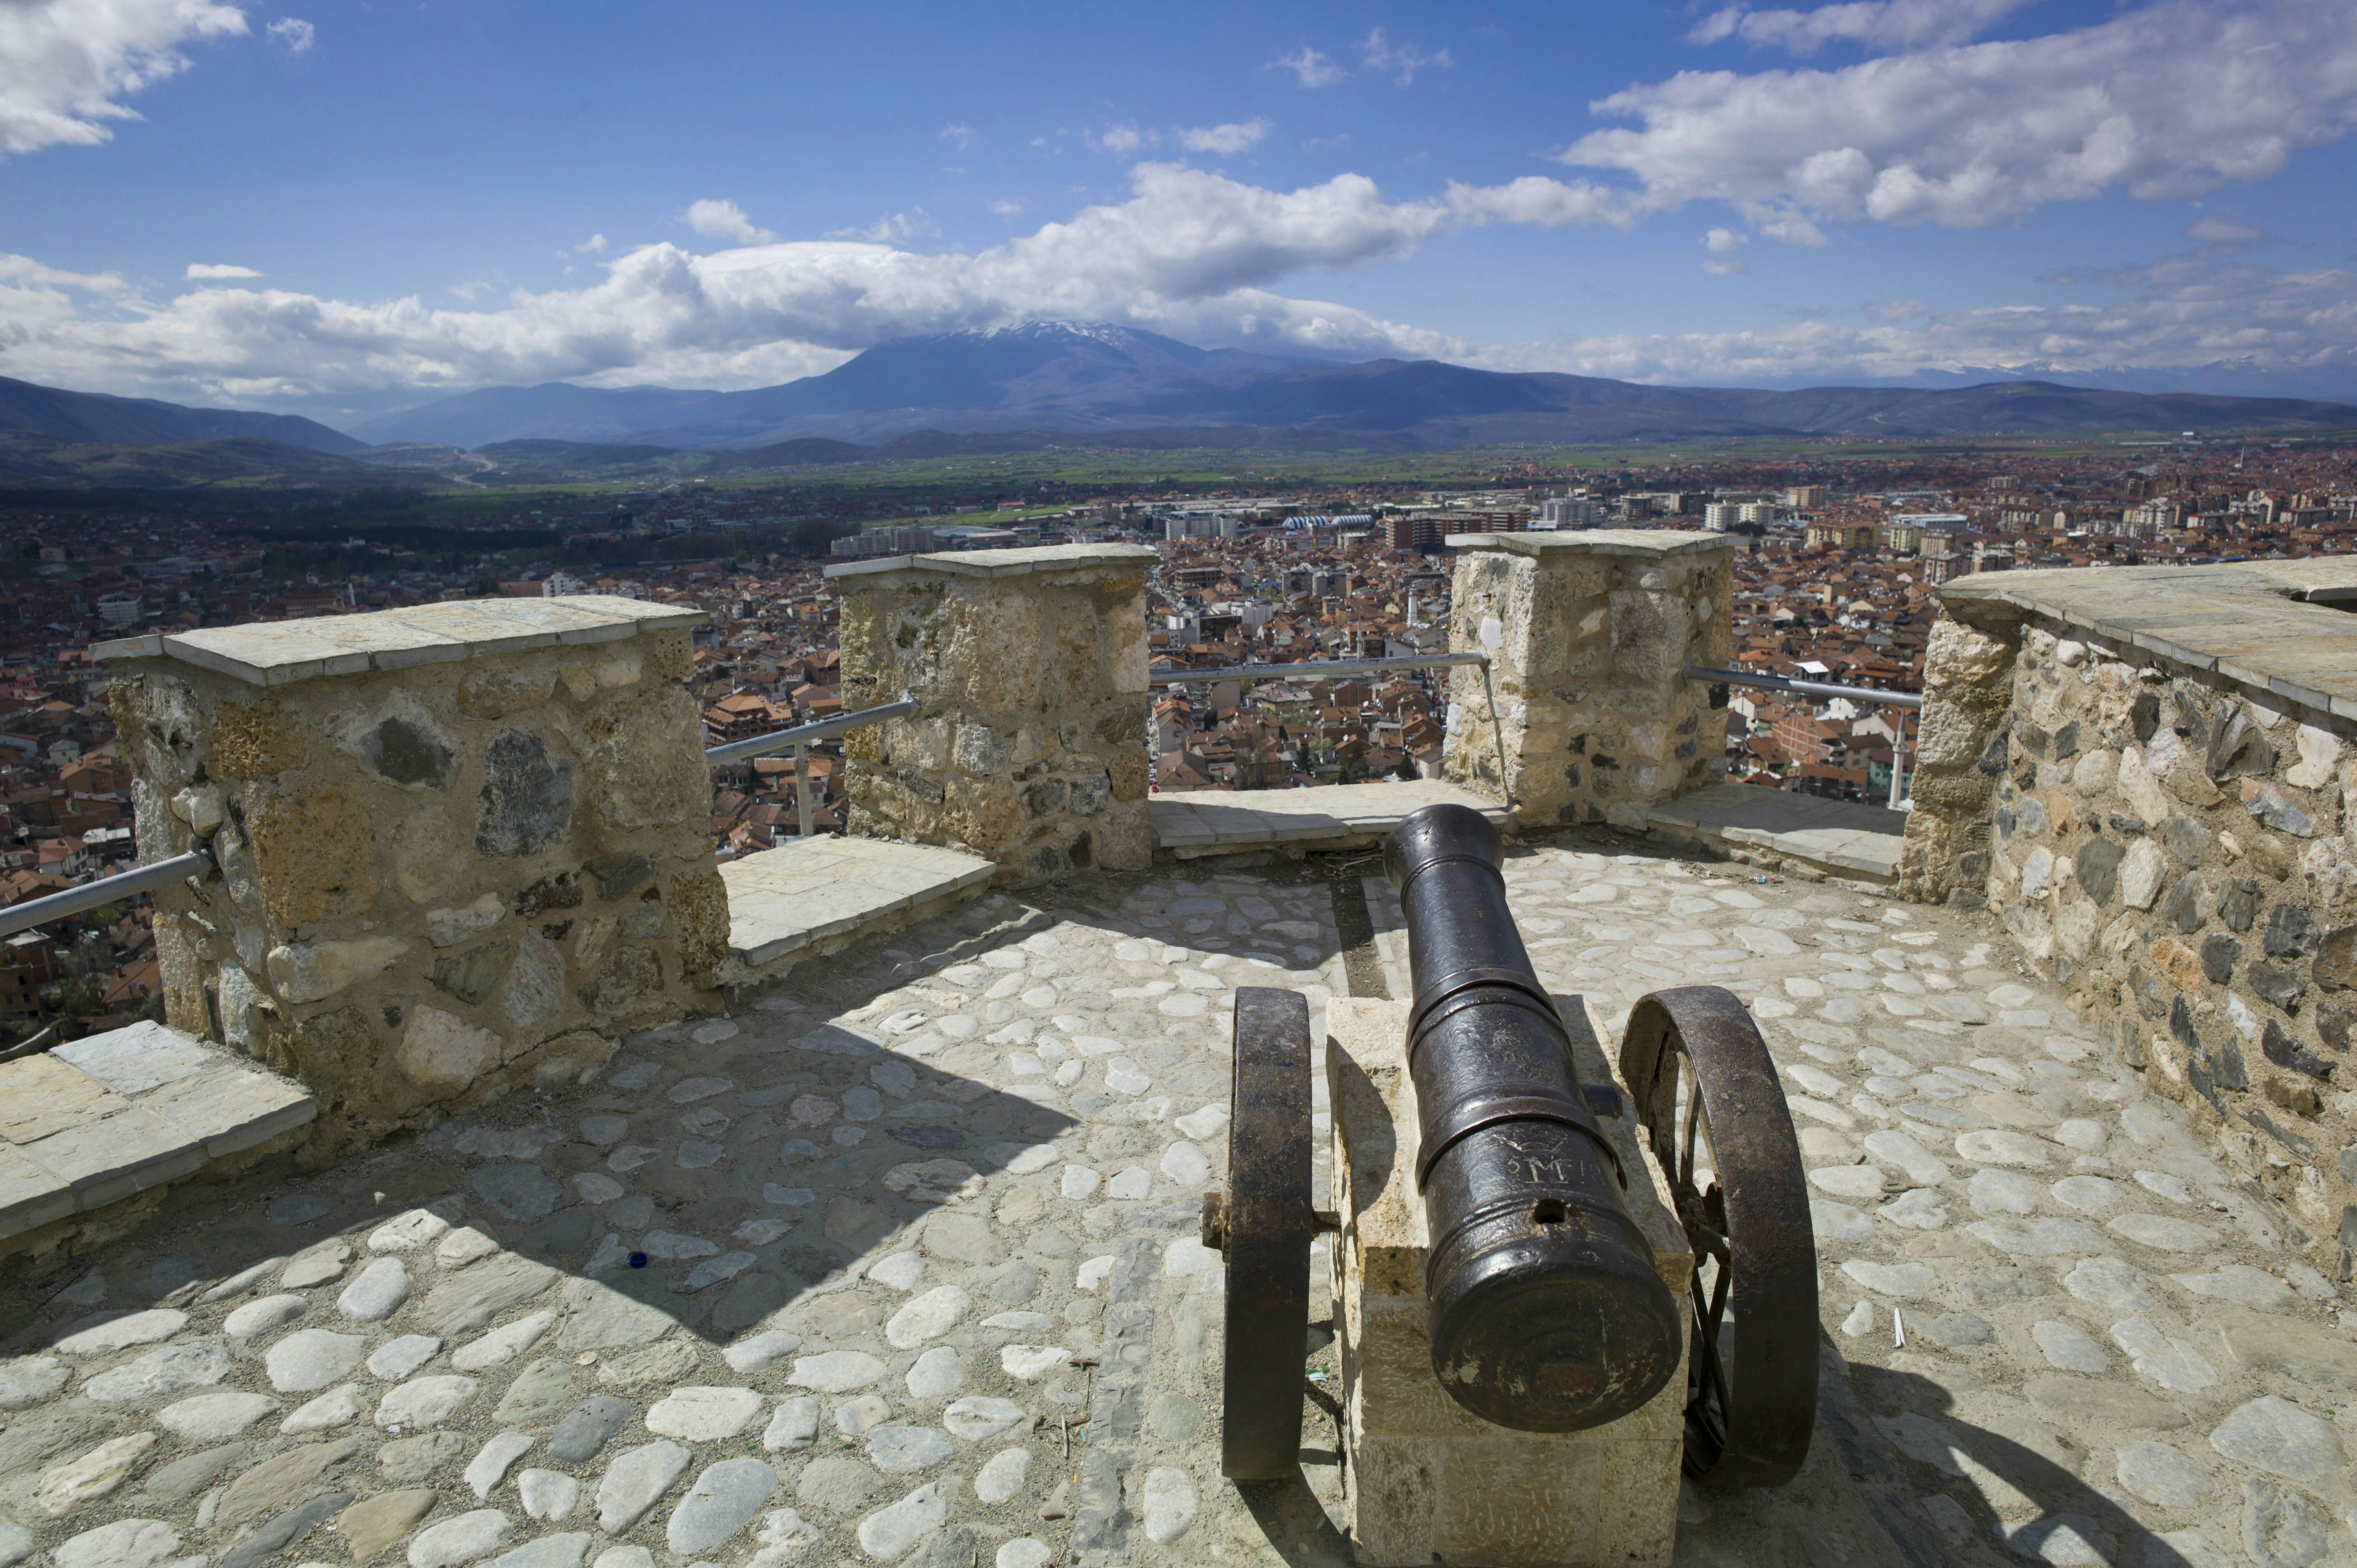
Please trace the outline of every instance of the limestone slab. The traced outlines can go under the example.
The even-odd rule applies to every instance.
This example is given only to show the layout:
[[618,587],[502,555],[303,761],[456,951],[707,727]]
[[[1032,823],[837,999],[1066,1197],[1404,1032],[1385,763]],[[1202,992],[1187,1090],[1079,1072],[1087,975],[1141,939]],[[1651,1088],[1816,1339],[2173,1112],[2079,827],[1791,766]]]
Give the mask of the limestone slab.
[[149,1187],[194,1174],[209,1164],[315,1120],[317,1102],[298,1086],[178,1029],[145,1022],[90,1036],[0,1068],[0,1241],[72,1213],[97,1210]]
[[990,860],[935,846],[878,841],[821,838],[790,840],[767,852],[724,864],[719,872],[728,893],[731,950],[747,966],[763,965],[825,938],[852,933],[920,904],[983,886],[996,869]]
[[1683,795],[1652,807],[1649,824],[1677,835],[1758,847],[1824,869],[1882,882],[1896,879],[1907,815],[1870,805],[1825,800],[1796,792],[1737,783],[1723,783]]
[[393,670],[540,648],[620,640],[648,629],[693,624],[705,618],[702,610],[606,596],[569,596],[558,598],[479,600],[141,637],[98,644],[92,656],[108,660],[154,658],[178,660],[262,686],[280,686],[319,677]]
[[1247,791],[1211,790],[1168,791],[1149,799],[1149,816],[1157,847],[1176,852],[1216,848],[1222,851],[1284,843],[1382,838],[1405,816],[1425,806],[1438,803],[1460,804],[1480,811],[1502,829],[1512,826],[1512,816],[1501,801],[1435,779]]

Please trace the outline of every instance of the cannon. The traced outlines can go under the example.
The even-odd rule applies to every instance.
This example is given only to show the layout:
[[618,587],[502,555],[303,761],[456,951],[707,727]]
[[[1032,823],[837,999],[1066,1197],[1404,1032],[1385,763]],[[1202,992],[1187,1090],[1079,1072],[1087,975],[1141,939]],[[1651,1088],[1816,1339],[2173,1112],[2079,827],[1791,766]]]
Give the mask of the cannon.
[[[1710,984],[1662,989],[1639,1000],[1623,1032],[1617,1083],[1576,999],[1565,1009],[1538,979],[1507,906],[1499,831],[1474,810],[1436,804],[1402,820],[1383,850],[1406,935],[1414,994],[1409,1004],[1335,1002],[1381,1014],[1402,1041],[1380,1049],[1405,1069],[1389,1099],[1335,1091],[1336,1187],[1351,1190],[1340,1212],[1312,1207],[1311,1038],[1306,999],[1287,990],[1237,990],[1227,1187],[1206,1196],[1201,1237],[1227,1263],[1222,1463],[1231,1478],[1261,1481],[1293,1475],[1301,1447],[1312,1244],[1318,1233],[1365,1223],[1374,1181],[1421,1212],[1413,1254],[1422,1261],[1420,1322],[1433,1380],[1458,1416],[1414,1390],[1384,1394],[1365,1373],[1345,1400],[1353,1441],[1370,1395],[1425,1408],[1420,1430],[1551,1437],[1675,1429],[1682,1400],[1683,1430],[1662,1503],[1673,1523],[1677,1470],[1710,1486],[1766,1487],[1790,1480],[1806,1456],[1816,1403],[1818,1321],[1814,1252],[1803,1170],[1788,1108],[1764,1040],[1738,997]],[[1346,1278],[1355,1252],[1336,1247],[1338,1328],[1344,1295],[1372,1301],[1378,1282]],[[1397,1560],[1427,1562],[1439,1541],[1421,1536]]]

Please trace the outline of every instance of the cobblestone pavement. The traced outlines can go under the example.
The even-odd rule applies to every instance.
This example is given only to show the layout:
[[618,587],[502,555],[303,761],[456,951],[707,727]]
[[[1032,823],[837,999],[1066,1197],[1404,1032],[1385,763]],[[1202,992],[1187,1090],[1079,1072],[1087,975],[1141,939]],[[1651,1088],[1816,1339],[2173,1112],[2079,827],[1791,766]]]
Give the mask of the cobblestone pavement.
[[[221,1568],[405,1562],[410,1568],[836,1564],[1018,1568],[1100,1559],[1340,1563],[1330,1348],[1312,1356],[1304,1482],[1241,1493],[1217,1476],[1216,1398],[1222,1269],[1193,1240],[1198,1197],[1224,1165],[1230,999],[1239,983],[1301,987],[1318,1023],[1329,988],[1405,985],[1395,932],[1346,955],[1338,931],[1394,923],[1385,895],[1360,905],[1359,865],[1337,870],[1089,878],[1028,900],[999,895],[739,995],[730,1016],[637,1036],[590,1086],[519,1096],[321,1176],[178,1192],[146,1229],[88,1259],[0,1279],[0,1568]],[[2057,1002],[1966,918],[1736,868],[1589,852],[1570,842],[1515,853],[1512,903],[1544,977],[1586,997],[1609,1039],[1644,991],[1707,977],[1751,1001],[1784,1068],[1818,1197],[1827,1391],[1809,1468],[1781,1493],[1685,1498],[1678,1559],[1691,1564],[2044,1561],[2276,1567],[2352,1559],[2345,1444],[2357,1439],[2357,1363],[2333,1287],[2283,1250],[2271,1218],[2127,1072],[2098,1061]]]

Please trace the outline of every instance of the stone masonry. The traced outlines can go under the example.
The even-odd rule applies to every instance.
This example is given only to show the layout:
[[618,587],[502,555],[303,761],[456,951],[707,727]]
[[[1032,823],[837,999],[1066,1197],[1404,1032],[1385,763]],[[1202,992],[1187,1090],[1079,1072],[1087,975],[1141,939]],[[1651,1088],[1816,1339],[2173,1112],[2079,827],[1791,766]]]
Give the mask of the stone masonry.
[[842,587],[841,652],[846,707],[873,707],[911,695],[922,704],[917,714],[853,732],[845,740],[851,832],[964,849],[996,861],[998,884],[1020,884],[1087,869],[1139,869],[1151,862],[1145,744],[1148,705],[1144,583],[1156,552],[1137,546],[1087,545],[898,557],[828,567]]
[[531,1080],[562,1082],[609,1057],[623,1032],[711,1007],[710,977],[726,951],[726,902],[703,833],[709,796],[697,713],[683,690],[694,613],[617,597],[459,604],[132,639],[105,646],[124,753],[132,764],[142,856],[150,861],[209,843],[221,875],[156,894],[167,1020],[300,1079],[319,1100],[319,1120],[303,1157],[320,1162]]
[[1445,778],[1508,797],[1526,827],[1603,822],[1642,829],[1651,805],[1719,779],[1723,764],[1723,725],[1708,687],[1684,678],[1687,664],[1723,666],[1729,658],[1732,543],[1722,535],[1692,532],[1608,530],[1571,533],[1458,535],[1450,647],[1491,655],[1497,715],[1479,666],[1453,670]]
[[2349,745],[2357,711],[2357,626],[2339,612],[2288,596],[2357,583],[2348,562],[2307,562],[2214,569],[2011,574],[1951,585],[1930,650],[1917,803],[1909,823],[1901,890],[1918,899],[1987,905],[2030,961],[2064,988],[2115,1057],[2195,1115],[2226,1164],[2271,1190],[2296,1219],[2293,1245],[2345,1281],[2357,1246],[2357,1155],[2349,1148],[2357,1100],[2346,1079],[2357,999],[2357,757]]

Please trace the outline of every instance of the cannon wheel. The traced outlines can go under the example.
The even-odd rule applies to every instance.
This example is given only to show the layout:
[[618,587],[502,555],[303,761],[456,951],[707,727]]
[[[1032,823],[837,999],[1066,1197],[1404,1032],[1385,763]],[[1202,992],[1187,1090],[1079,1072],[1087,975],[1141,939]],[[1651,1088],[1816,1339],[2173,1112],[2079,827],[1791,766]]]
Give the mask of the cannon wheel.
[[1302,1432],[1311,1246],[1317,1220],[1312,1209],[1310,1036],[1307,1000],[1297,992],[1241,986],[1236,991],[1228,1187],[1205,1200],[1204,1241],[1223,1251],[1227,1262],[1222,1419],[1222,1474],[1237,1481],[1278,1479],[1297,1474]]
[[1639,1118],[1668,1181],[1695,1259],[1684,1468],[1697,1482],[1722,1487],[1779,1487],[1796,1475],[1808,1451],[1817,1402],[1819,1320],[1813,1239],[1803,1172],[1787,1103],[1765,1042],[1741,1001],[1720,986],[1690,986],[1656,991],[1637,1002],[1624,1036],[1620,1062]]

